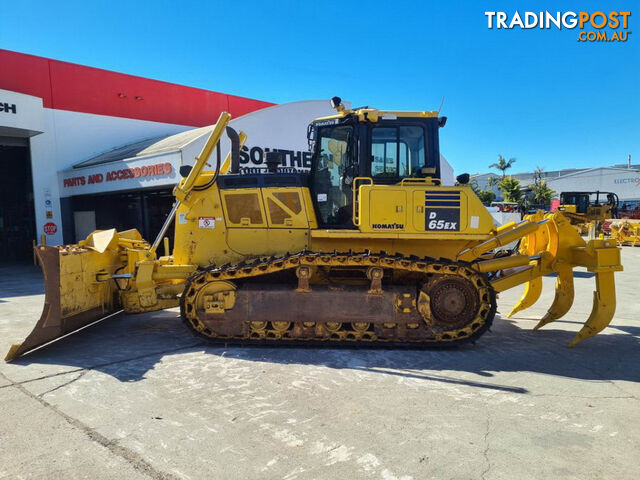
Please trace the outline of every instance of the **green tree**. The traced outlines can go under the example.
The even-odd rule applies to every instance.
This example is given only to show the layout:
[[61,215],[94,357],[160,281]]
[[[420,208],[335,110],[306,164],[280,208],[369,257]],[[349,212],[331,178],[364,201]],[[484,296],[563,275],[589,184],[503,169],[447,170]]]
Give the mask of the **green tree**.
[[520,187],[520,181],[511,177],[505,177],[498,185],[498,187],[501,191],[503,195],[504,201],[509,202],[519,202],[521,198],[523,193]]
[[[476,194],[483,204],[488,205],[494,200],[496,196],[494,192],[490,190],[484,190],[480,189],[477,179],[473,178],[469,181],[469,185]],[[495,177],[490,177],[493,178]]]
[[543,181],[542,179],[544,170],[542,167],[536,166],[536,168],[533,173],[534,175],[534,185],[541,185],[539,184]]
[[546,180],[539,180],[541,181],[537,184],[532,185],[533,197],[536,204],[546,205],[550,204],[551,200],[555,195],[555,191],[548,187]]
[[470,182],[469,183],[470,186],[475,193],[478,194],[480,190],[479,185],[476,178],[471,178]]
[[492,188],[493,186],[497,186],[499,183],[500,182],[499,177],[495,176],[489,176],[486,183],[487,187]]
[[506,170],[512,167],[513,163],[517,160],[515,158],[511,158],[507,161],[502,155],[498,155],[498,162],[489,165],[489,168],[495,168],[501,171],[502,175],[502,179],[504,180],[506,175]]
[[476,192],[479,198],[483,204],[488,205],[495,200],[496,196],[494,192],[490,190],[481,190],[478,192]]

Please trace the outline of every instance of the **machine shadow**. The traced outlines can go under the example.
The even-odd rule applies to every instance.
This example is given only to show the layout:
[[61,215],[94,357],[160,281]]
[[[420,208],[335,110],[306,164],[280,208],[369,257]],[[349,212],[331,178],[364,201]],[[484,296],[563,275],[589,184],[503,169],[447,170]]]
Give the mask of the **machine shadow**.
[[123,382],[139,382],[157,364],[169,355],[208,355],[261,363],[322,366],[336,370],[349,369],[421,380],[457,384],[526,395],[527,390],[517,385],[502,385],[491,382],[494,372],[530,372],[586,380],[601,381],[620,380],[640,382],[640,372],[636,367],[640,359],[640,328],[611,325],[607,333],[588,340],[571,350],[566,346],[576,333],[552,328],[535,332],[530,329],[536,323],[523,320],[516,322],[496,317],[492,330],[475,343],[458,347],[431,349],[399,349],[375,347],[286,347],[229,345],[213,343],[192,334],[180,321],[178,311],[169,311],[138,315],[123,315],[86,329],[15,361],[16,365],[45,364],[100,371]]
[[42,272],[39,266],[31,265],[21,265],[17,266],[12,266],[0,267],[0,299],[6,299],[10,298],[36,295],[44,293],[44,281]]

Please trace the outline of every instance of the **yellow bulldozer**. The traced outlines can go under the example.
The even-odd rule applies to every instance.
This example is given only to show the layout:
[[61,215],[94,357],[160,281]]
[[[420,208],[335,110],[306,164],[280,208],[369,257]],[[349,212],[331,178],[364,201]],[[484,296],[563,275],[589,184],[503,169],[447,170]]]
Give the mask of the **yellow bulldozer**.
[[558,208],[578,229],[582,235],[588,234],[591,226],[595,228],[595,233],[602,233],[602,223],[607,219],[617,218],[617,212],[619,203],[619,199],[617,194],[613,192],[606,192],[596,191],[592,192],[573,191],[560,193],[560,204]]
[[[447,122],[434,111],[383,111],[371,108],[346,109],[338,97],[331,99],[336,114],[314,120],[308,127],[308,138],[313,157],[310,175],[280,172],[281,159],[279,152],[268,152],[266,173],[239,175],[239,152],[247,136],[229,127],[230,115],[222,112],[194,166],[180,169],[183,177],[174,190],[175,203],[154,243],[147,243],[137,231],[97,230],[75,245],[35,247],[45,278],[45,306],[41,317],[24,342],[12,346],[5,359],[10,360],[91,323],[119,312],[142,313],[179,306],[185,324],[198,334],[214,340],[243,343],[347,342],[394,345],[454,345],[476,340],[490,327],[496,312],[496,294],[526,283],[525,293],[510,314],[531,306],[541,294],[542,276],[557,272],[555,300],[536,328],[562,317],[573,304],[573,267],[586,267],[597,278],[591,314],[571,345],[596,334],[607,326],[615,313],[614,272],[622,270],[619,248],[607,239],[583,240],[562,213],[538,214],[498,228],[468,183],[468,175],[459,175],[456,186],[443,186],[440,179],[439,129]],[[176,224],[173,251],[161,255],[159,249],[172,221]],[[226,131],[231,147],[224,159],[220,153],[220,141]],[[517,241],[517,249],[502,248]]]

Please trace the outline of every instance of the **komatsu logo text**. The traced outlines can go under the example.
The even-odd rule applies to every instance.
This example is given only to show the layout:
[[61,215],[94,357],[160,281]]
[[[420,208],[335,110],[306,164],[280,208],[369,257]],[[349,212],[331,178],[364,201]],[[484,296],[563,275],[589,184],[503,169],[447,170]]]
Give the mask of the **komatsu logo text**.
[[405,229],[404,228],[404,224],[391,223],[389,224],[372,224],[372,228],[375,229],[399,230]]

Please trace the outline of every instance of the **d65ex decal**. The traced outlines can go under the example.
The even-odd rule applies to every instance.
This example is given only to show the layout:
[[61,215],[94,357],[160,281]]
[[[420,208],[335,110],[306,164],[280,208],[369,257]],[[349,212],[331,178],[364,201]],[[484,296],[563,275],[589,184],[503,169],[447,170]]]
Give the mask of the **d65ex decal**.
[[460,231],[460,208],[427,208],[425,211],[425,231]]

